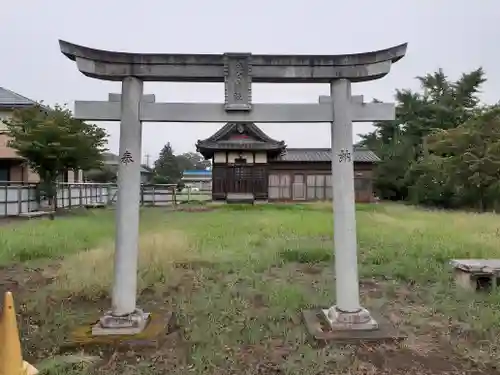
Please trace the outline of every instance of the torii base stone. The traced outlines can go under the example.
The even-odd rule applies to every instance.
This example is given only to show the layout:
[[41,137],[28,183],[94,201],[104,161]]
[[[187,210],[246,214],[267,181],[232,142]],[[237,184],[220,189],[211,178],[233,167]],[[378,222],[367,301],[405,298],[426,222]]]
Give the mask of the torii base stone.
[[340,343],[348,344],[364,342],[398,342],[403,340],[407,337],[399,331],[394,325],[380,314],[378,314],[372,310],[370,312],[370,318],[376,322],[376,326],[364,325],[354,324],[348,330],[344,327],[334,327],[325,315],[325,308],[316,308],[316,309],[303,310],[302,314],[304,323],[308,333],[314,340],[325,342]]
[[174,314],[171,312],[162,312],[158,311],[150,314],[146,324],[140,329],[133,330],[112,332],[107,328],[103,329],[102,334],[95,334],[95,327],[100,324],[95,322],[90,322],[79,327],[72,331],[69,337],[69,341],[62,346],[65,348],[101,346],[124,347],[124,348],[139,347],[155,347],[160,346],[170,333],[176,330],[176,323]]

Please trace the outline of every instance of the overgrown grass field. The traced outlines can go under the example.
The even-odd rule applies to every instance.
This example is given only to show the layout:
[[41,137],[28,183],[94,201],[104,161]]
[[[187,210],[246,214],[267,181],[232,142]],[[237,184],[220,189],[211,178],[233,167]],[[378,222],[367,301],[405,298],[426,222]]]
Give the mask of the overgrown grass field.
[[72,329],[82,322],[94,319],[110,305],[109,294],[112,278],[114,211],[94,211],[81,216],[16,223],[0,227],[0,262],[5,265],[0,271],[0,288],[13,289],[20,305],[25,356],[47,373],[186,374],[346,374],[469,373],[496,373],[489,365],[497,362],[500,327],[500,298],[498,294],[464,292],[454,287],[448,261],[453,258],[500,258],[500,219],[497,215],[431,211],[395,204],[361,205],[357,207],[357,220],[362,299],[363,305],[384,315],[409,337],[402,345],[342,346],[321,346],[310,341],[301,320],[301,309],[334,303],[333,247],[332,242],[333,222],[330,203],[300,205],[228,206],[205,212],[168,212],[158,208],[144,209],[141,213],[141,235],[139,267],[139,304],[149,311],[176,313],[179,329],[168,336],[161,347],[128,353],[97,352],[104,360],[92,365],[84,364],[65,369],[57,360],[45,361],[59,354]]

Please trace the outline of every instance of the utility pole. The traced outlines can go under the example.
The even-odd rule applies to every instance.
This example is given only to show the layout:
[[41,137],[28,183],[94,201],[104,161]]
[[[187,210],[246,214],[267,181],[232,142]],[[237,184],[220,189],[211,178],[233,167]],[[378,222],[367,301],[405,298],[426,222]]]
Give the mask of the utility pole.
[[145,156],[146,162],[146,166],[149,167],[150,165],[150,163],[149,163],[151,155],[150,154],[146,154]]

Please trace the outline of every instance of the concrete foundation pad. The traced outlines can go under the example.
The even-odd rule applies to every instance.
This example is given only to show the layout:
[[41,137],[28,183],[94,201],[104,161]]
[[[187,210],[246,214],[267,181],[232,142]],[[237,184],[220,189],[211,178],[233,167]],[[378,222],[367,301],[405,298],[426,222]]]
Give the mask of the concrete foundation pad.
[[218,206],[225,205],[226,203],[226,201],[224,200],[217,200],[210,202],[211,205]]
[[407,337],[398,331],[388,320],[379,315],[375,315],[374,318],[378,324],[378,329],[374,329],[364,330],[360,329],[352,330],[333,330],[324,313],[325,308],[319,308],[303,311],[303,318],[308,332],[315,340],[349,344],[349,343],[366,342],[376,342],[401,341]]
[[229,203],[234,203],[239,204],[246,203],[253,204],[255,200],[255,198],[253,194],[249,193],[227,193],[226,196],[226,202]]
[[19,214],[19,217],[23,218],[27,218],[27,219],[39,217],[48,216],[52,214],[55,214],[55,211],[30,211],[32,212],[27,212]]
[[267,200],[260,200],[258,199],[254,201],[254,204],[257,205],[263,204],[267,204],[270,202]]
[[165,336],[172,332],[175,326],[175,320],[173,315],[170,311],[168,314],[151,314],[147,324],[142,331],[136,333],[124,334],[120,334],[94,335],[92,332],[97,322],[93,322],[89,324],[80,327],[76,329],[70,334],[69,341],[64,347],[87,346],[104,346],[109,345],[115,347],[125,346],[128,347],[157,347]]

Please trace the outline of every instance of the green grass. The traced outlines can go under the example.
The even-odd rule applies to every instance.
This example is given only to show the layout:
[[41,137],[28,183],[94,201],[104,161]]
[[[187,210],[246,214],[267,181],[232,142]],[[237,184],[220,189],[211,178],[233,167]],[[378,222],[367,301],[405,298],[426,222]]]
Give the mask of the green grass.
[[44,258],[53,258],[75,252],[95,246],[104,240],[112,237],[114,228],[111,218],[111,212],[96,212],[74,217],[60,217],[53,221],[46,219],[14,223],[0,228],[0,264]]
[[[0,265],[18,261],[22,262],[32,260],[48,258],[54,258],[94,247],[104,242],[113,240],[115,227],[114,222],[114,211],[108,210],[83,211],[80,215],[58,217],[54,220],[43,219],[39,220],[20,221],[0,227]],[[151,209],[143,218],[142,226],[148,226],[154,223],[160,211]]]
[[[301,309],[334,303],[331,203],[314,203],[299,205],[223,206],[215,211],[194,213],[147,209],[142,212],[142,234],[139,273],[139,303],[149,311],[175,310],[182,330],[170,337],[164,347],[156,352],[135,353],[143,359],[138,362],[135,355],[115,358],[111,370],[108,357],[102,371],[109,373],[176,374],[274,373],[293,374],[367,373],[370,360],[380,349],[370,351],[363,357],[363,350],[352,346],[318,348],[308,342],[300,316]],[[374,290],[363,288],[362,304],[371,309],[381,312],[409,336],[406,346],[391,349],[402,355],[401,362],[410,366],[406,353],[410,353],[436,373],[440,367],[432,368],[430,353],[450,366],[467,368],[466,360],[485,363],[498,361],[497,347],[500,343],[500,295],[484,293],[465,293],[453,287],[448,261],[452,258],[500,258],[500,218],[496,215],[421,210],[407,206],[392,204],[358,205],[357,215],[360,273],[363,280],[373,283]],[[112,281],[113,229],[113,211],[97,211],[86,216],[29,222],[25,224],[0,227],[0,262],[65,255],[53,283],[23,297],[28,305],[26,316],[41,322],[37,331],[27,330],[26,350],[34,360],[55,350],[76,322],[109,306],[107,295]],[[397,355],[390,354],[394,364],[398,361]],[[46,302],[46,295],[51,295],[52,303]]]

